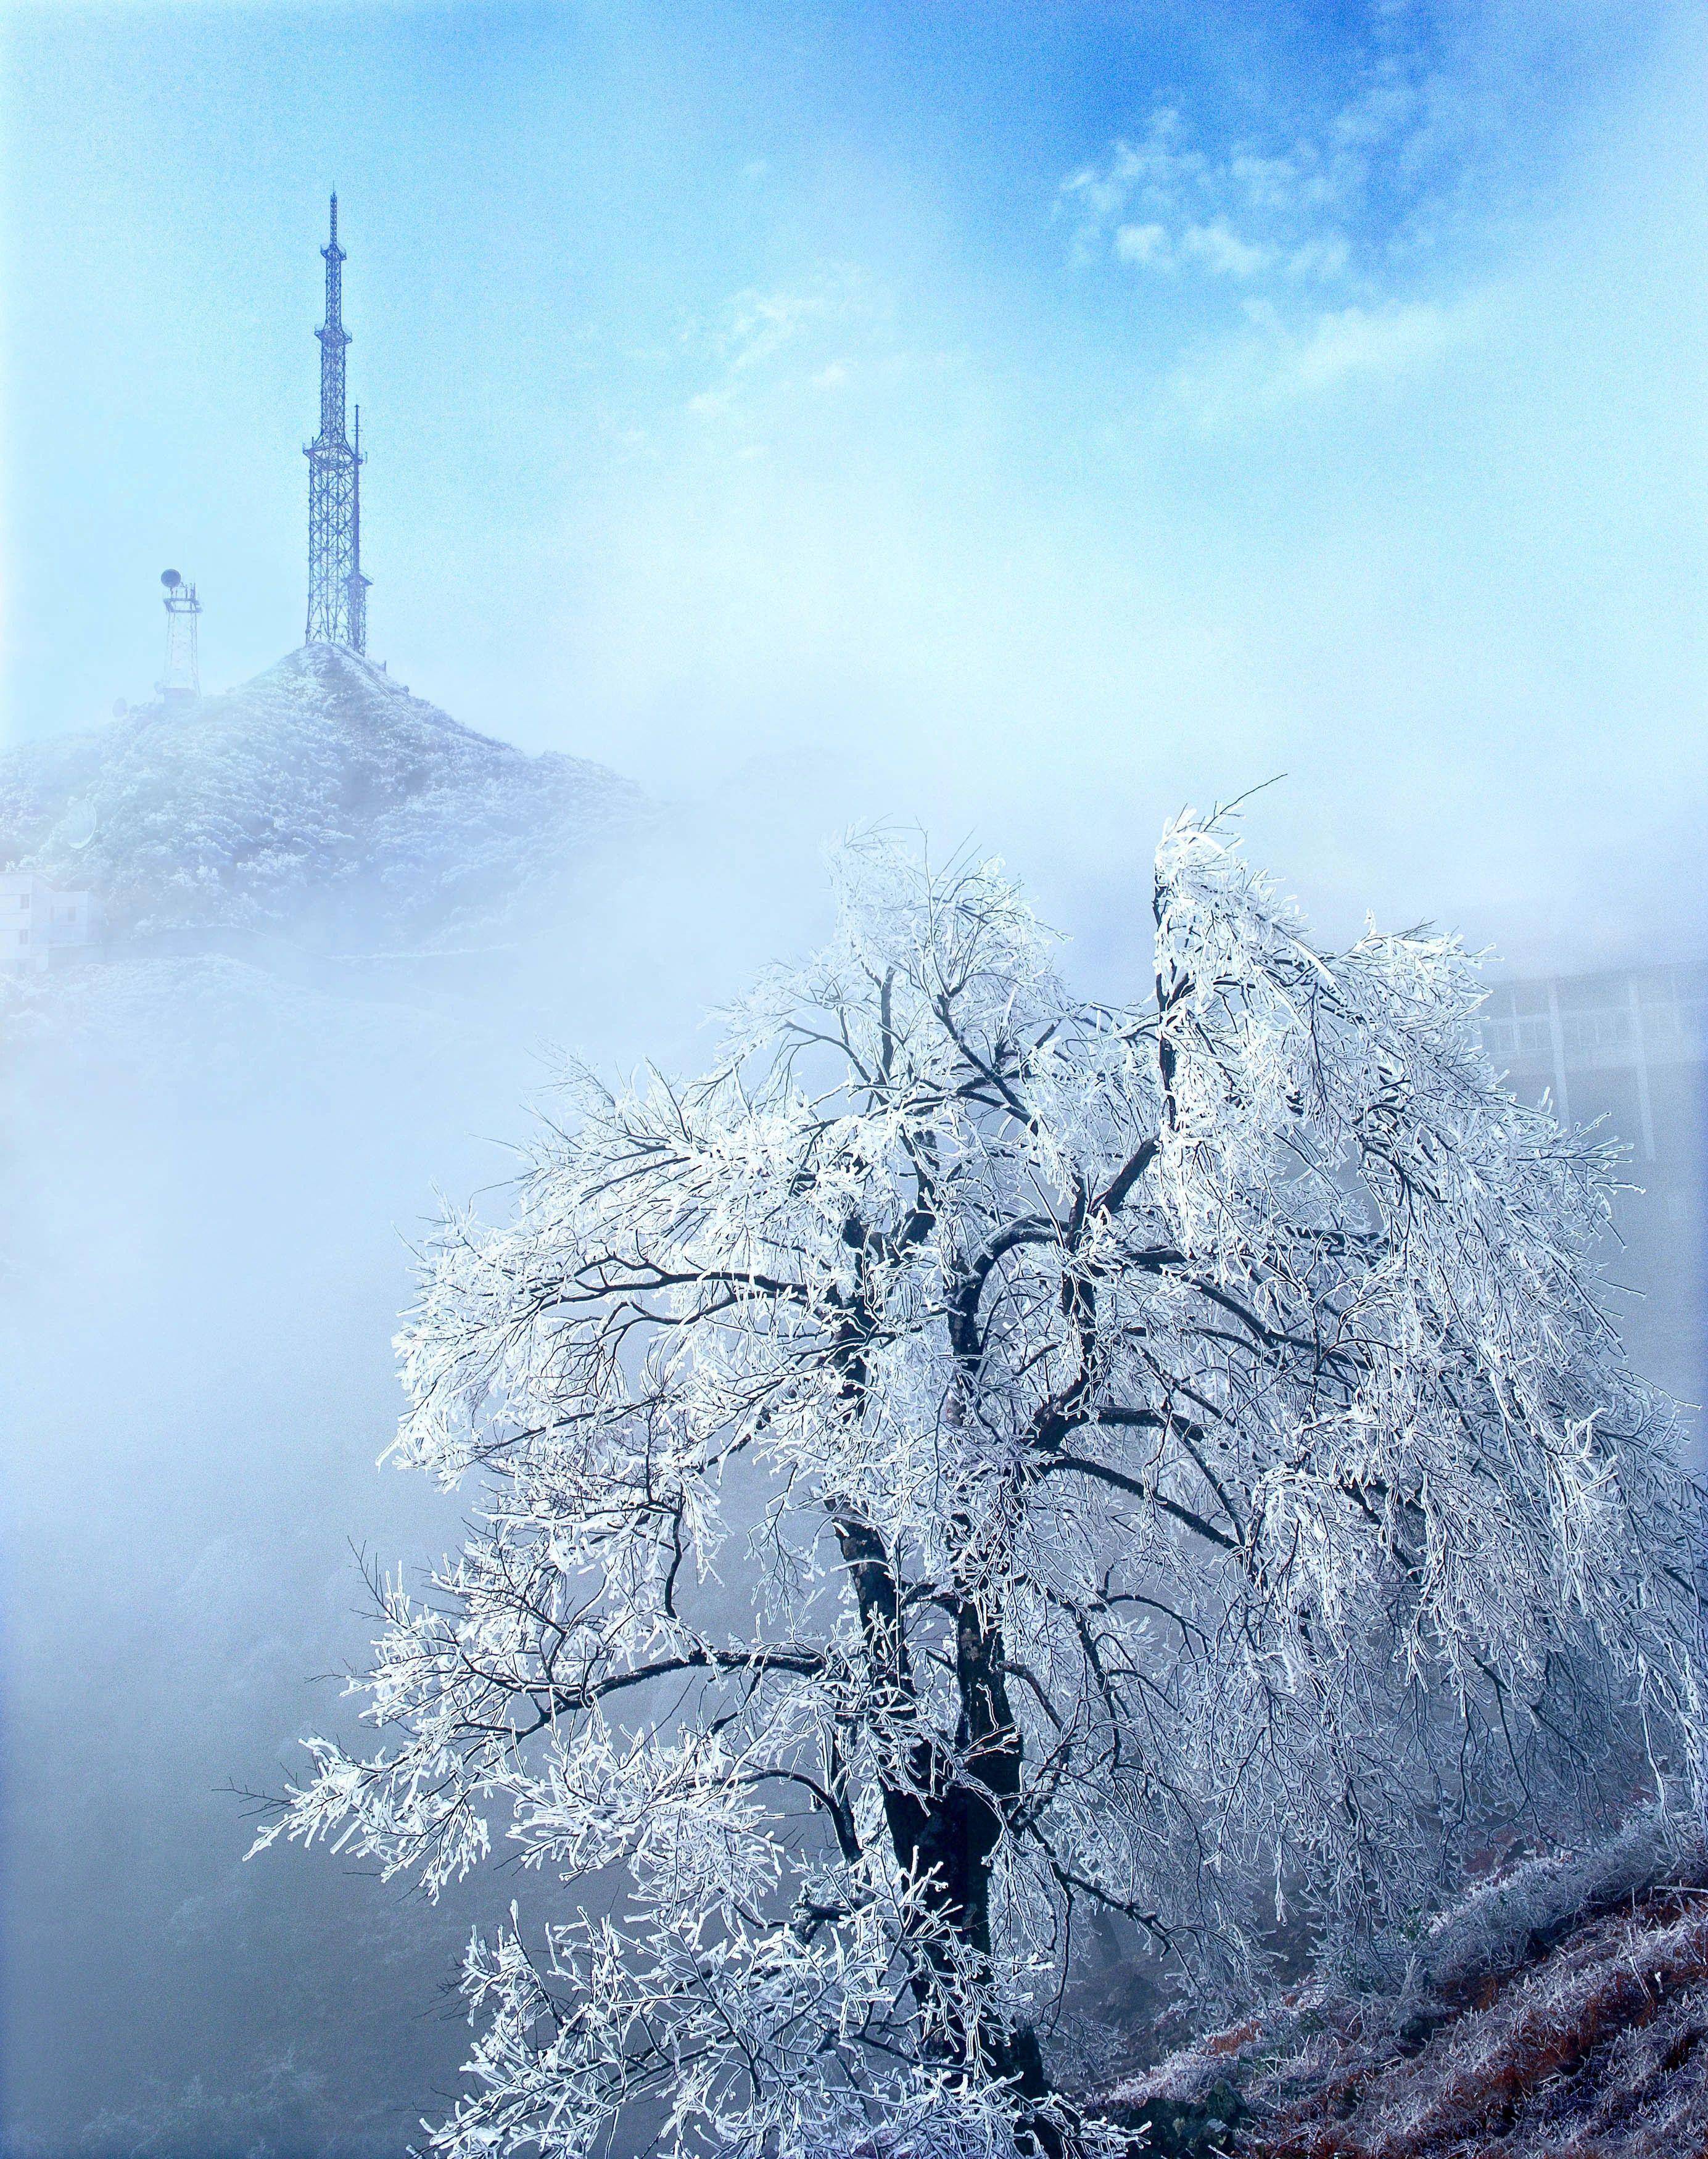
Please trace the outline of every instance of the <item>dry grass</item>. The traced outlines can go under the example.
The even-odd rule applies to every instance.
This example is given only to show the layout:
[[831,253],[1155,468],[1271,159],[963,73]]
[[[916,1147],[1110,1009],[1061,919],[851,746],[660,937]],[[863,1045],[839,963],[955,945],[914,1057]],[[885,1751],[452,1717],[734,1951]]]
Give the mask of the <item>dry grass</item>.
[[1350,2034],[1309,2079],[1315,2088],[1272,2110],[1259,2101],[1234,2146],[1254,2159],[1467,2159],[1483,2152],[1525,2159],[1684,2159],[1708,2151],[1708,1892],[1660,1892],[1576,1933],[1535,1966],[1506,1980],[1492,1978],[1414,2050],[1361,2048]]
[[1225,2152],[1259,2159],[1704,2159],[1708,2153],[1708,1856],[1643,1829],[1578,1860],[1536,1862],[1479,1890],[1442,1923],[1400,1991],[1357,1997],[1324,1987],[1296,1991],[1256,2021],[1202,2041],[1105,2095],[1106,2111],[1148,2131],[1156,2154]]

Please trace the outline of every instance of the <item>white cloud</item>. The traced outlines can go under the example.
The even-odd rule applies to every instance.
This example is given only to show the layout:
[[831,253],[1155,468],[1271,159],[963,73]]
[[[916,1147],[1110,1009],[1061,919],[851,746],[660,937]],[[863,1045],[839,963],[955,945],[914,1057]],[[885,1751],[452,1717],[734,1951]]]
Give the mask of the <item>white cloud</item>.
[[1107,165],[1102,171],[1089,164],[1069,175],[1060,184],[1059,195],[1074,201],[1085,216],[1097,226],[1121,210],[1128,201],[1139,167],[1137,157],[1131,145],[1121,139],[1113,144]]
[[1101,162],[1084,165],[1061,184],[1057,205],[1075,215],[1069,259],[1081,268],[1109,260],[1154,269],[1189,263],[1210,277],[1248,280],[1297,259],[1319,277],[1340,274],[1348,259],[1346,241],[1338,232],[1318,230],[1322,206],[1329,196],[1317,153],[1307,142],[1287,155],[1265,155],[1245,145],[1218,163],[1186,144],[1180,115],[1167,106],[1154,113],[1142,140],[1117,139]]
[[1348,82],[1304,121],[1196,148],[1188,123],[1173,105],[1157,108],[1141,137],[1122,137],[1060,184],[1057,210],[1074,215],[1069,258],[1079,268],[1113,261],[1154,267],[1166,260],[1214,279],[1347,281],[1350,298],[1360,276],[1368,286],[1453,202],[1467,199],[1465,180],[1493,123],[1486,111],[1478,129],[1469,124],[1465,85],[1447,83],[1436,41],[1410,8],[1374,6],[1352,35]]
[[1468,308],[1447,309],[1425,303],[1414,303],[1374,312],[1357,306],[1321,316],[1306,335],[1293,341],[1274,381],[1281,396],[1308,395],[1331,388],[1354,375],[1393,377],[1416,373],[1433,365],[1450,347],[1463,339],[1471,324]]
[[1349,263],[1349,246],[1343,234],[1328,233],[1289,252],[1286,261],[1286,273],[1292,278],[1313,278],[1326,282],[1344,276]]
[[1409,132],[1416,124],[1421,101],[1419,85],[1404,76],[1391,60],[1385,65],[1377,79],[1335,116],[1332,132],[1337,143],[1367,149],[1383,147]]
[[1447,307],[1421,301],[1371,308],[1356,305],[1318,313],[1301,327],[1291,327],[1265,301],[1252,300],[1245,308],[1246,330],[1210,358],[1177,372],[1172,385],[1176,397],[1200,424],[1214,427],[1276,408],[1329,397],[1360,382],[1393,384],[1423,376],[1478,333],[1479,309],[1474,302]]
[[[1110,245],[1121,254],[1120,231],[1128,226],[1144,230],[1146,220],[1126,218],[1128,210],[1135,205],[1156,215],[1177,213],[1183,203],[1203,184],[1209,169],[1201,153],[1181,147],[1183,127],[1179,114],[1169,106],[1153,111],[1142,141],[1116,138],[1102,163],[1087,163],[1063,180],[1058,190],[1057,208],[1072,210],[1076,220],[1069,256],[1077,267],[1100,260]],[[1152,256],[1122,256],[1122,260],[1152,260]]]
[[763,365],[800,334],[805,326],[840,308],[841,296],[821,283],[805,290],[781,290],[768,293],[752,291],[737,296],[721,341],[731,374],[739,374]]
[[864,272],[852,265],[829,265],[793,286],[745,289],[732,297],[716,325],[692,324],[684,335],[690,348],[709,349],[718,364],[716,378],[687,399],[687,410],[705,418],[723,415],[764,390],[804,382],[823,390],[846,385],[850,371],[845,349],[851,341],[884,352],[891,347],[890,308]]
[[1181,252],[1199,258],[1211,272],[1244,279],[1251,277],[1266,267],[1271,260],[1271,250],[1243,240],[1224,219],[1217,219],[1208,224],[1190,225],[1181,239]]
[[1172,250],[1166,228],[1159,223],[1128,224],[1119,226],[1114,234],[1114,251],[1119,260],[1162,267],[1172,267]]
[[1248,151],[1238,151],[1229,158],[1227,169],[1230,179],[1238,184],[1250,204],[1260,208],[1287,209],[1296,202],[1300,190],[1301,173],[1296,160],[1283,157],[1264,157]]

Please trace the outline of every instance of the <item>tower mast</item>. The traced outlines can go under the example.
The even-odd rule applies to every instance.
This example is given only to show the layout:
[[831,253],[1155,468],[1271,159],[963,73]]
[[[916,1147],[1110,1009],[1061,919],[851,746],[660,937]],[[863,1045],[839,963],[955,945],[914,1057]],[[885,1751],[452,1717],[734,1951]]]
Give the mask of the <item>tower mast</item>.
[[321,346],[320,423],[318,435],[304,450],[309,462],[309,581],[305,643],[340,643],[361,654],[365,649],[365,597],[368,581],[361,572],[360,556],[360,449],[345,433],[345,350],[350,340],[341,317],[342,266],[346,257],[338,241],[336,194],[331,197],[329,243],[321,250],[325,263],[325,322],[317,333]]
[[201,609],[194,583],[186,582],[176,569],[168,569],[160,574],[168,624],[168,649],[165,676],[157,686],[162,696],[172,702],[199,696],[198,620]]
[[360,446],[360,404],[355,406],[352,441],[352,476],[350,567],[346,578],[347,641],[356,653],[366,655],[366,591],[370,582],[360,568],[360,469],[365,459]]

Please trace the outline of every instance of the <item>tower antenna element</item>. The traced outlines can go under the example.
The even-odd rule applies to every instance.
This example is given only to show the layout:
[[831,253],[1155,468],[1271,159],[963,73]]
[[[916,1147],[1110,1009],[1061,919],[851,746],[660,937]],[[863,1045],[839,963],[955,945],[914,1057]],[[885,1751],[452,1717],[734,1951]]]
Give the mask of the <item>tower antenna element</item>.
[[342,322],[342,267],[347,257],[338,241],[338,208],[335,193],[330,199],[330,241],[321,250],[325,263],[325,321],[316,334],[321,344],[320,432],[304,450],[309,463],[309,573],[305,644],[339,644],[365,654],[367,579],[360,569],[359,412],[356,442],[347,439],[345,429],[345,350],[351,339]]

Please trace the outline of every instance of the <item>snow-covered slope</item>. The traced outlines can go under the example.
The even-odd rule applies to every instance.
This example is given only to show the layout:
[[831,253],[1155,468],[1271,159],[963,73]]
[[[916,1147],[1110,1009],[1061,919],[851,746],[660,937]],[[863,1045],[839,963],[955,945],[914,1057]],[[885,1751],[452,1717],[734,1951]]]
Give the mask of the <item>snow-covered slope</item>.
[[1358,1995],[1330,1983],[1306,1984],[1239,2027],[1211,2036],[1093,2099],[1098,2111],[1146,2135],[1154,2159],[1690,2159],[1708,2151],[1708,1854],[1688,1823],[1643,1817],[1612,1843],[1574,1857],[1534,1859],[1479,1887],[1447,1912],[1377,1991]]
[[242,687],[185,704],[144,707],[93,733],[28,745],[0,758],[0,863],[33,867],[54,882],[91,887],[102,895],[111,929],[121,939],[189,935],[361,933],[396,942],[502,915],[574,871],[598,843],[635,824],[644,810],[639,790],[603,767],[562,754],[531,755],[469,730],[343,647],[301,649]]

